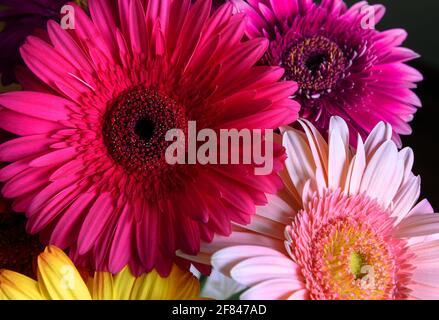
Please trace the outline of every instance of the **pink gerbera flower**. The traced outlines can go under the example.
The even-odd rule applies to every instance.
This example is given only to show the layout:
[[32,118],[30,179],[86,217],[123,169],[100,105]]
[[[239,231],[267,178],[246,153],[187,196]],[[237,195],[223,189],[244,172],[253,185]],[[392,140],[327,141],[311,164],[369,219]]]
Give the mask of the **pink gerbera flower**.
[[374,29],[374,24],[378,23],[384,15],[385,9],[382,5],[369,6],[364,0],[348,8],[342,0],[323,0],[319,5],[310,0],[232,0],[240,12],[247,12],[249,19],[247,34],[250,39],[263,36],[270,40],[270,47],[261,62],[266,65],[285,67],[284,79],[297,81],[299,89],[294,97],[302,105],[301,116],[309,120],[322,132],[327,133],[330,116],[340,116],[345,120],[350,128],[351,142],[355,143],[357,132],[364,138],[380,120],[390,123],[394,129],[394,140],[400,144],[399,135],[406,135],[412,133],[409,124],[421,102],[411,90],[422,77],[421,73],[403,63],[418,57],[416,53],[400,46],[406,38],[406,32],[401,29],[394,29],[381,32]]
[[[21,136],[0,146],[0,160],[12,163],[0,171],[0,179],[6,183],[2,191],[6,197],[15,199],[14,209],[28,213],[28,232],[36,233],[41,231],[50,244],[70,249],[70,256],[79,264],[91,263],[92,268],[117,273],[128,263],[136,274],[156,268],[163,276],[170,272],[177,248],[192,255],[198,252],[201,240],[209,242],[215,233],[226,235],[231,231],[230,222],[248,223],[256,205],[266,202],[265,193],[274,193],[281,185],[277,174],[255,177],[253,165],[205,165],[167,165],[165,134],[170,129],[186,129],[189,120],[197,121],[197,129],[208,128],[272,128],[296,120],[299,105],[287,99],[294,91],[294,85],[278,83],[283,73],[282,68],[254,67],[269,45],[264,38],[241,42],[245,26],[244,15],[233,15],[232,4],[224,5],[211,15],[211,1],[169,0],[121,0],[117,2],[102,0],[90,0],[91,19],[75,4],[75,29],[66,31],[53,21],[48,23],[49,43],[35,37],[29,37],[21,50],[23,58],[36,77],[27,77],[25,85],[29,91],[8,93],[0,96],[0,127]],[[280,145],[275,152],[275,171],[281,167],[283,154]]]
[[390,126],[380,122],[364,143],[359,137],[357,150],[350,149],[348,141],[349,134],[347,124],[340,118],[335,117],[331,120],[328,144],[309,121],[302,122],[303,132],[288,128],[283,134],[283,142],[289,157],[286,162],[287,171],[281,173],[286,187],[277,196],[269,196],[269,205],[257,208],[257,214],[249,226],[236,226],[230,238],[218,237],[213,243],[204,245],[196,261],[208,264],[211,253],[213,266],[240,283],[251,288],[240,297],[244,299],[430,299],[439,297],[439,215],[434,213],[426,199],[416,204],[420,193],[420,179],[412,174],[413,154],[411,149],[397,150],[395,143],[391,141],[392,131]]

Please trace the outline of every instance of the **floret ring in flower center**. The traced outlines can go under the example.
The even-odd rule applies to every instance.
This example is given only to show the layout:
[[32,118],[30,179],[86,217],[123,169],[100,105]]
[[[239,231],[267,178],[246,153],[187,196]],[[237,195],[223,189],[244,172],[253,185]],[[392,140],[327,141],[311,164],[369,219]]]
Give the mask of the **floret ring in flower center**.
[[323,272],[317,274],[318,281],[329,289],[326,294],[336,299],[386,299],[393,295],[395,273],[392,253],[385,242],[366,225],[350,219],[337,219],[322,228],[314,240],[315,245],[314,249],[315,267]]
[[300,88],[297,94],[302,94],[309,98],[319,98],[322,94],[329,93],[333,90],[339,80],[343,78],[345,70],[347,66],[347,60],[338,45],[324,36],[319,35],[309,38],[304,38],[297,40],[290,45],[288,50],[285,52],[282,64],[286,71],[285,76],[286,80],[293,80],[297,82]]
[[155,90],[145,88],[140,86],[126,91],[110,102],[104,118],[103,133],[104,141],[110,156],[128,172],[146,173],[151,170],[158,169],[167,166],[165,159],[165,152],[170,143],[165,140],[166,133],[172,129],[181,129],[186,132],[187,122],[185,108],[168,96]]
[[301,267],[301,271],[312,299],[346,300],[395,299],[406,298],[407,293],[403,289],[407,284],[412,268],[408,262],[407,243],[402,239],[397,239],[392,236],[394,231],[394,219],[389,211],[385,209],[377,202],[364,195],[350,196],[337,192],[315,197],[309,205],[297,215],[291,227],[286,228],[287,246],[294,261]]

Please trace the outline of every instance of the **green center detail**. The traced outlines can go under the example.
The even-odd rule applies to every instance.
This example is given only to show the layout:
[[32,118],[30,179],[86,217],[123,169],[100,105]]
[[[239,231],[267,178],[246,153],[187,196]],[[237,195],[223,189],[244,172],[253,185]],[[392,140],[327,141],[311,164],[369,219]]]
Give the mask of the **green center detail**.
[[363,274],[362,269],[366,264],[365,258],[363,254],[357,252],[353,252],[350,256],[349,267],[350,267],[350,271],[356,278],[357,279],[362,278]]

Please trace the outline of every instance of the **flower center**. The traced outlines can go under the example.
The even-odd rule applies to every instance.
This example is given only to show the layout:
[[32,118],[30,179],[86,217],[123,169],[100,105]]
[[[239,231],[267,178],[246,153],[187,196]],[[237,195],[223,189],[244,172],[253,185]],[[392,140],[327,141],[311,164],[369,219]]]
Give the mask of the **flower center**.
[[318,35],[310,38],[302,38],[296,41],[292,44],[284,55],[282,65],[286,69],[285,78],[288,80],[295,80],[299,85],[299,94],[309,98],[317,99],[323,94],[331,92],[339,81],[344,75],[343,73],[347,66],[347,62],[342,51],[337,44],[323,36]]
[[166,148],[171,144],[165,140],[166,133],[172,129],[187,129],[187,120],[184,108],[171,98],[154,90],[139,87],[135,87],[119,95],[115,100],[111,102],[104,118],[103,135],[105,144],[111,157],[128,172],[144,172],[166,166],[165,157]]
[[306,209],[298,212],[292,224],[286,228],[287,240],[292,258],[299,267],[312,299],[347,300],[400,299],[406,296],[406,284],[412,271],[408,259],[405,240],[393,238],[393,231],[394,219],[389,211],[382,208],[380,204],[364,195],[349,196],[337,191],[328,193],[322,196],[316,196],[311,202],[306,205]]
[[305,66],[309,71],[310,69],[311,73],[315,74],[328,59],[328,56],[324,53],[316,53],[311,55],[306,59],[305,64]]
[[395,272],[393,255],[387,243],[366,224],[358,222],[349,218],[345,218],[332,221],[320,229],[313,241],[314,245],[312,252],[314,268],[321,271],[315,275],[318,281],[325,290],[325,296],[334,299],[384,299],[392,297],[394,288],[393,281]]

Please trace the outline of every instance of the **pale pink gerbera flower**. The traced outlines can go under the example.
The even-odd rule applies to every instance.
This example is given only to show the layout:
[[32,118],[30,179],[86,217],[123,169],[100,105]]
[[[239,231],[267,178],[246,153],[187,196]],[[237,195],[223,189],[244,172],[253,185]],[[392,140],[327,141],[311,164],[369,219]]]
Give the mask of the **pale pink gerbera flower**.
[[288,129],[283,134],[283,142],[289,157],[286,161],[287,172],[282,173],[286,188],[276,196],[269,196],[269,205],[257,208],[257,214],[248,226],[237,226],[230,238],[219,237],[211,244],[203,247],[196,261],[208,263],[211,253],[213,266],[243,285],[251,288],[240,297],[244,299],[424,299],[439,298],[439,215],[434,213],[427,200],[417,203],[420,192],[420,179],[412,174],[413,156],[411,149],[398,150],[392,139],[391,126],[380,123],[373,131],[364,144],[359,137],[357,150],[350,149],[348,141],[348,127],[341,118],[331,118],[328,144],[308,121],[302,122],[304,132]]
[[232,0],[240,11],[247,13],[249,18],[247,34],[250,39],[263,36],[270,40],[270,47],[261,62],[266,65],[285,67],[284,79],[296,81],[300,87],[294,98],[302,105],[301,116],[309,120],[322,132],[327,133],[330,116],[340,116],[346,121],[350,129],[351,142],[355,143],[358,132],[364,139],[379,121],[390,123],[394,129],[394,138],[400,145],[399,134],[406,135],[412,133],[409,124],[421,102],[411,90],[423,78],[419,72],[404,63],[419,56],[415,52],[400,46],[408,35],[401,29],[394,29],[381,32],[374,28],[385,14],[385,8],[380,5],[369,6],[366,1],[359,2],[349,8],[342,0],[324,0],[319,4],[312,0]]
[[15,199],[14,209],[28,213],[28,232],[35,233],[41,231],[50,244],[69,249],[75,263],[88,264],[101,271],[119,272],[127,263],[136,274],[156,268],[163,276],[170,272],[177,248],[192,255],[198,252],[201,240],[210,242],[214,234],[229,235],[232,222],[248,223],[256,205],[266,203],[265,193],[275,193],[282,183],[276,173],[280,169],[284,153],[279,144],[275,151],[274,173],[256,177],[253,165],[169,165],[165,159],[165,152],[170,143],[164,141],[167,131],[174,128],[186,130],[189,120],[197,121],[197,129],[244,128],[274,128],[297,119],[298,104],[287,99],[294,91],[294,85],[278,83],[284,71],[280,68],[254,66],[268,46],[266,39],[243,40],[245,24],[244,15],[233,15],[232,4],[224,5],[211,15],[211,1],[169,0],[121,0],[117,2],[104,0],[90,0],[91,19],[75,5],[75,29],[66,31],[53,21],[48,24],[49,44],[36,37],[29,37],[21,50],[23,58],[36,77],[27,77],[24,85],[32,91],[8,93],[0,96],[0,127],[23,137],[4,143],[0,148],[0,160],[13,163],[0,171],[0,180],[7,182],[2,191],[6,197]]

